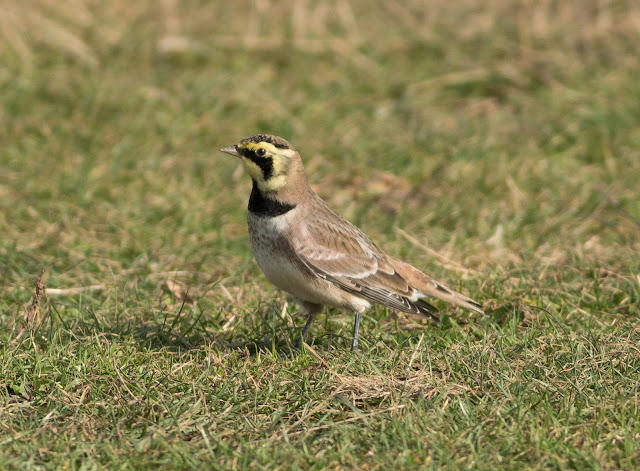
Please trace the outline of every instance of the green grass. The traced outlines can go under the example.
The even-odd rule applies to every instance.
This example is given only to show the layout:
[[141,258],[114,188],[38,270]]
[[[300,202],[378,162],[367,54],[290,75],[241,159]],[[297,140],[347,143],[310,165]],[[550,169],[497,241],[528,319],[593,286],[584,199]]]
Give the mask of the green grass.
[[[0,2],[0,108],[0,469],[326,469],[640,469],[640,307],[640,59],[638,55],[640,8],[632,1],[511,2],[507,0],[443,2],[262,2],[228,5],[202,1]],[[310,346],[293,357],[287,354],[304,322],[291,300],[268,284],[251,258],[244,216],[251,183],[233,159],[216,151],[258,131],[282,135],[301,151],[311,184],[332,206],[362,228],[384,248],[484,304],[487,318],[442,305],[444,322],[439,326],[379,307],[368,312],[361,327],[361,354],[349,353],[352,314],[333,310],[319,318],[309,334]],[[41,273],[47,290],[37,310],[29,308]]]

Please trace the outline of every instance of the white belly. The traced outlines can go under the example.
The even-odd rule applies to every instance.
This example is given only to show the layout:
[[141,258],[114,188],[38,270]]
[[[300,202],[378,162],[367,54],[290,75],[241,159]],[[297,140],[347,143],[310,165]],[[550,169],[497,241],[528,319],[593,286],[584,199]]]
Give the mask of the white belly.
[[342,290],[333,284],[313,274],[298,258],[294,250],[296,239],[290,232],[293,228],[298,233],[303,233],[304,227],[299,225],[300,219],[295,216],[297,208],[282,215],[269,218],[260,218],[249,213],[248,218],[250,242],[256,261],[269,281],[279,288],[287,292],[299,300],[325,305],[363,309],[371,305],[364,299],[350,294]]

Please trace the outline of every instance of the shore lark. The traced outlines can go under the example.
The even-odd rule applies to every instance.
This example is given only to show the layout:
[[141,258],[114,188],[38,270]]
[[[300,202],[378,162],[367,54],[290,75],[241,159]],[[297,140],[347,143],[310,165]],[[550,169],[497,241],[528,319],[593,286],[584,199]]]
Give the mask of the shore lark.
[[339,215],[308,186],[300,156],[290,143],[277,136],[261,134],[243,139],[237,144],[220,150],[240,159],[253,184],[248,206],[248,225],[250,242],[256,261],[270,282],[292,295],[307,316],[307,321],[302,331],[303,341],[316,315],[320,313],[325,305],[351,310],[355,315],[351,350],[357,350],[361,314],[374,303],[405,312],[419,314],[437,322],[437,309],[425,300],[429,298],[440,299],[482,313],[481,305],[468,297],[454,291],[410,265],[387,254],[359,229]]

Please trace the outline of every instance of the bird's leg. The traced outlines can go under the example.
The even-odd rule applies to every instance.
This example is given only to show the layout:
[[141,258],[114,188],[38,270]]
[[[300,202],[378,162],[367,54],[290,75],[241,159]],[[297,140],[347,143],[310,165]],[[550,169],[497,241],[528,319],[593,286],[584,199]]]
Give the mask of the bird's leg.
[[352,342],[351,351],[357,351],[358,349],[359,328],[360,324],[361,316],[361,312],[356,310],[355,315],[355,319],[353,331],[353,337]]
[[305,341],[307,333],[315,318],[316,314],[308,314],[306,323],[305,324],[301,332],[301,335],[302,341]]
[[307,317],[307,320],[302,330],[301,334],[301,338],[296,341],[295,347],[300,349],[302,341],[305,341],[307,333],[315,318],[322,310],[323,305],[308,302],[304,301],[298,301],[298,302],[304,313]]

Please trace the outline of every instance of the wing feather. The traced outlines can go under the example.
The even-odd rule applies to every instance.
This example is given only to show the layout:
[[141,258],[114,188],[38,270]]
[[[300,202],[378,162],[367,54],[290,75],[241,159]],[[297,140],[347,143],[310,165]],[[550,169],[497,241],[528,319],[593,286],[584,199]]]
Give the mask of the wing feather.
[[444,300],[482,313],[481,305],[469,298],[448,288],[409,264],[390,257],[384,252],[356,226],[345,220],[331,209],[324,201],[314,195],[316,199],[314,208],[317,212],[316,217],[307,219],[302,230],[303,236],[297,240],[295,250],[303,262],[312,272],[348,292],[401,311],[425,315],[431,319],[437,321],[435,314],[439,311],[423,298],[430,297]]
[[309,221],[306,225],[307,238],[299,244],[296,250],[305,265],[317,275],[350,293],[360,296],[366,299],[401,311],[425,315],[431,319],[437,321],[435,314],[439,311],[433,306],[419,298],[416,290],[395,270],[385,254],[358,228],[344,220],[338,219],[336,223],[315,220]]

